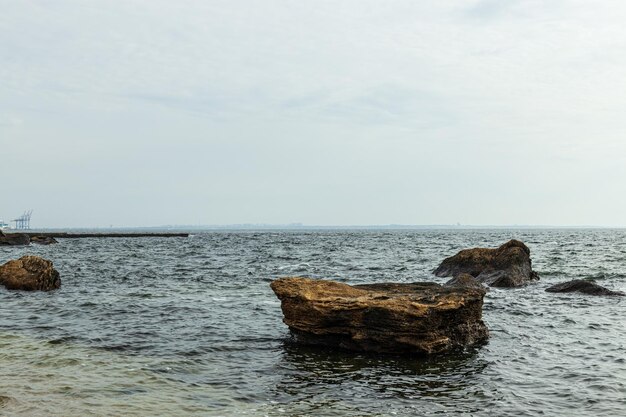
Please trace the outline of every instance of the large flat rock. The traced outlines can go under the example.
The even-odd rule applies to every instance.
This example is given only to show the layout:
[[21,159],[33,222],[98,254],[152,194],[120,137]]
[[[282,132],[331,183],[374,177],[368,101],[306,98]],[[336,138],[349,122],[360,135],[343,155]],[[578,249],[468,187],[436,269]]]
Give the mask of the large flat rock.
[[285,322],[298,342],[305,344],[332,346],[351,350],[400,354],[413,354],[422,355],[439,353],[483,343],[488,339],[488,330],[482,319],[482,308],[485,291],[479,288],[445,287],[435,283],[419,283],[407,284],[387,283],[352,286],[332,281],[293,277],[279,279],[272,282],[271,287],[280,300]]

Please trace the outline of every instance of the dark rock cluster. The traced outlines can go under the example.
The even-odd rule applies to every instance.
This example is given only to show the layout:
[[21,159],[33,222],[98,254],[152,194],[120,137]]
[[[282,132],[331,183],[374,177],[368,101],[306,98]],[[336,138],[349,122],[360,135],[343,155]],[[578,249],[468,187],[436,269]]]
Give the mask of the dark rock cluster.
[[539,279],[537,273],[533,271],[529,248],[519,240],[512,240],[495,249],[485,248],[477,248],[462,250],[455,255],[445,259],[433,273],[439,277],[456,277],[462,274],[469,274],[478,281],[492,287],[520,287]]
[[[496,248],[476,248],[463,250],[443,260],[433,272],[437,277],[453,277],[443,285],[435,283],[414,283],[410,284],[384,283],[352,286],[336,282],[296,277],[282,278],[272,282],[271,287],[280,300],[285,322],[297,341],[304,344],[330,346],[359,351],[411,354],[434,354],[483,343],[488,339],[489,332],[482,320],[483,299],[487,290],[486,285],[492,287],[520,287],[540,279],[532,267],[529,247],[517,240],[512,240]],[[584,280],[575,280],[548,287],[547,292],[577,292],[593,295],[626,295]]]
[[56,243],[58,243],[57,240],[50,236],[40,235],[31,235],[24,233],[17,233],[5,234],[0,232],[0,246],[24,246],[33,243],[45,245]]

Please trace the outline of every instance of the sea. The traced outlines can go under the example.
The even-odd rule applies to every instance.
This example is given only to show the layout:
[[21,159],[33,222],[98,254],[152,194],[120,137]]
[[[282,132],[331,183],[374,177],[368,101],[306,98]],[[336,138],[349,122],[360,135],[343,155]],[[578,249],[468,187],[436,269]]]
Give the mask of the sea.
[[[0,287],[0,416],[14,416],[626,416],[626,297],[546,293],[547,286],[573,279],[591,279],[610,289],[626,291],[626,230],[596,229],[456,229],[398,230],[237,230],[195,231],[188,238],[132,238],[60,239],[56,246],[0,247],[0,263],[29,254],[51,259],[61,275],[62,287],[54,292],[13,292]],[[277,277],[302,276],[352,283],[446,281],[431,274],[443,259],[467,247],[495,247],[513,238],[526,242],[540,281],[522,288],[506,289],[492,288],[485,297],[483,317],[491,332],[488,344],[445,355],[422,358],[359,353],[295,345],[282,319],[280,304],[268,284]]]

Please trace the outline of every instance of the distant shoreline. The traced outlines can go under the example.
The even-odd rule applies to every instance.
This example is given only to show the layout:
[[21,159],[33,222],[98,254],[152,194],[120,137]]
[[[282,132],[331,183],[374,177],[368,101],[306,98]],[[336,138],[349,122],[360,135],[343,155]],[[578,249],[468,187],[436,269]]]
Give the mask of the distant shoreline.
[[27,235],[31,238],[36,237],[63,238],[71,239],[84,238],[129,238],[152,237],[188,237],[189,233],[112,233],[88,233],[54,232],[38,232],[17,230],[13,233],[8,233],[8,235]]
[[176,225],[141,227],[116,227],[72,228],[35,228],[26,230],[8,229],[3,232],[8,233],[21,233],[43,235],[49,234],[96,235],[100,236],[109,235],[113,237],[120,235],[135,235],[139,234],[153,236],[158,233],[167,236],[202,232],[221,231],[330,231],[337,230],[356,231],[360,230],[367,231],[403,230],[408,231],[443,230],[458,231],[467,230],[626,230],[625,226],[563,226],[541,225],[449,225],[311,225],[281,225],[259,224],[235,224],[233,225],[204,225],[200,226],[182,225]]

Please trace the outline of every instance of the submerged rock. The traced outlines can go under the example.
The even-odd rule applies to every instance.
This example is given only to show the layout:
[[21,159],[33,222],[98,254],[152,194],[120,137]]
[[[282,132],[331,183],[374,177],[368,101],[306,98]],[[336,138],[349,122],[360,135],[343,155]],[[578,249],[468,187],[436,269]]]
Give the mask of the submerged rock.
[[444,286],[451,287],[462,287],[486,289],[486,288],[483,284],[470,274],[462,273],[457,275],[445,283]]
[[0,284],[11,290],[22,290],[31,291],[38,290],[47,291],[59,288],[61,284],[59,272],[53,266],[52,262],[36,256],[27,256],[22,257],[17,260],[11,260],[0,267]]
[[387,283],[350,286],[339,282],[294,277],[277,279],[270,284],[280,301],[285,321],[298,343],[338,347],[351,350],[400,354],[433,354],[482,343],[488,339],[488,330],[482,319],[482,308],[485,291],[477,288],[445,287],[435,283],[423,283],[403,284]]
[[7,234],[0,235],[0,246],[7,246],[26,245],[30,245],[30,239],[29,235],[25,234],[17,233]]
[[0,408],[2,408],[10,404],[16,403],[16,401],[13,397],[3,396],[5,395],[0,395]]
[[563,293],[574,292],[578,292],[591,295],[625,296],[625,293],[618,291],[613,291],[599,285],[591,281],[577,279],[574,280],[557,284],[550,287],[545,290],[547,292]]
[[483,248],[476,248],[463,250],[451,257],[445,259],[433,273],[439,277],[454,277],[464,273],[475,277],[478,281],[493,287],[519,287],[539,279],[538,275],[533,271],[529,248],[519,240],[512,240],[495,249]]

